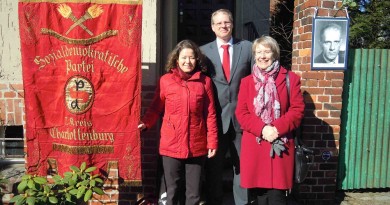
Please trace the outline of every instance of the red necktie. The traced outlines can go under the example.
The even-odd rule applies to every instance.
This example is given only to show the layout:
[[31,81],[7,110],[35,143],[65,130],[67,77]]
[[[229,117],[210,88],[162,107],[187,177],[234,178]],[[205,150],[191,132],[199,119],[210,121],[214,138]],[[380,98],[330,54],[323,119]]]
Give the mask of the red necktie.
[[222,64],[225,76],[228,82],[230,81],[230,60],[229,49],[229,45],[222,45],[223,50],[224,48],[223,55],[223,60]]

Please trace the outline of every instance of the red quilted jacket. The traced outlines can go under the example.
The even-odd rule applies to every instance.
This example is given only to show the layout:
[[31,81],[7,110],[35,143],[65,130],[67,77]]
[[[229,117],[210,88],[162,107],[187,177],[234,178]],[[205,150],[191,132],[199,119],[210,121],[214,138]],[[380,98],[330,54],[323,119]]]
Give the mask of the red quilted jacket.
[[217,136],[216,113],[214,105],[214,100],[211,79],[200,72],[196,72],[186,81],[182,80],[177,74],[171,73],[167,73],[161,77],[158,89],[157,89],[153,100],[150,106],[146,112],[142,120],[148,129],[158,120],[162,113],[163,115],[161,131],[160,146],[159,150],[161,155],[177,158],[185,158],[202,156],[207,154],[208,149],[217,149]]

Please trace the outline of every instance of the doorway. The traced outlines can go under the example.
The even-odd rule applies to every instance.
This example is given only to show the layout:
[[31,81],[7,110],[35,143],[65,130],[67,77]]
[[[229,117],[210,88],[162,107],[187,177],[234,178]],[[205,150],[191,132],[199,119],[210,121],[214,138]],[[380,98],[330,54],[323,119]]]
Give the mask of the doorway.
[[234,0],[203,0],[199,1],[193,0],[179,0],[178,3],[178,42],[185,39],[189,39],[192,40],[200,46],[211,41],[215,40],[215,35],[211,29],[211,15],[213,11],[224,8],[229,10],[234,14]]

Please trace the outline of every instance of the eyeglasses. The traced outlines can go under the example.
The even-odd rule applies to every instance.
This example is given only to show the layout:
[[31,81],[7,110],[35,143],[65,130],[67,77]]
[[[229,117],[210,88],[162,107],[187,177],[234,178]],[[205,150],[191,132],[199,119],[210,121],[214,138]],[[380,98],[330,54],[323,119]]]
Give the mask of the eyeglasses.
[[220,22],[216,23],[212,23],[218,27],[220,27],[225,26],[225,25],[229,27],[230,26],[233,24],[230,22]]

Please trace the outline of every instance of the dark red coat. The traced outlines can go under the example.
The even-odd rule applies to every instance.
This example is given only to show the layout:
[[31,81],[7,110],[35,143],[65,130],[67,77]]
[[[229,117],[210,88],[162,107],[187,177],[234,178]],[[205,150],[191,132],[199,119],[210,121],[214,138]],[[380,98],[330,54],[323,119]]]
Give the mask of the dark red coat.
[[270,157],[271,144],[264,140],[259,144],[256,141],[256,136],[261,137],[262,130],[265,125],[261,118],[255,115],[253,101],[257,93],[252,75],[246,77],[242,79],[239,92],[236,113],[237,118],[243,130],[243,134],[241,148],[240,164],[241,176],[241,186],[245,188],[264,188],[287,189],[292,188],[293,182],[294,154],[294,141],[290,133],[292,131],[300,125],[304,110],[304,103],[300,88],[300,77],[289,71],[290,87],[290,102],[288,103],[288,96],[285,81],[287,69],[281,68],[275,81],[281,106],[281,117],[272,122],[279,132],[279,136],[288,136],[288,142],[285,144],[289,152],[282,154],[282,157],[276,156],[273,158]]
[[217,149],[218,140],[217,139],[217,133],[216,114],[211,79],[197,71],[191,78],[186,81],[182,80],[179,76],[173,73],[167,73],[161,77],[158,89],[151,104],[142,120],[149,129],[159,118],[163,114],[160,143],[159,151],[161,155],[177,158],[185,158],[202,156],[207,154],[209,149]]

